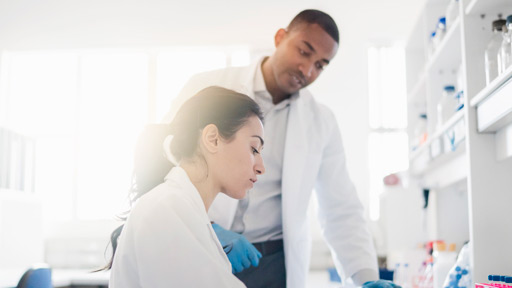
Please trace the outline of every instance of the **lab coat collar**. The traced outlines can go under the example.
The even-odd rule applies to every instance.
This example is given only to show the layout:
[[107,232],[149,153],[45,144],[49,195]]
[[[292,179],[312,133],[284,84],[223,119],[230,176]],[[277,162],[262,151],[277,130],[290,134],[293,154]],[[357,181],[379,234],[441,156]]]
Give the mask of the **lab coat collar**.
[[199,192],[195,186],[194,186],[185,170],[179,166],[174,166],[170,171],[165,177],[165,183],[177,185],[182,189],[176,191],[183,191],[183,197],[185,197],[192,201],[198,210],[198,211],[202,211],[201,215],[209,222],[205,205],[201,197]]
[[[267,101],[273,102],[272,97],[268,91],[265,82],[262,70],[262,62],[269,57],[268,56],[260,58],[256,63],[253,83],[253,93],[257,93],[262,96],[266,98],[266,102]],[[295,101],[299,95],[299,91],[290,95],[290,97],[275,105],[277,109],[283,108],[289,105],[291,101]]]

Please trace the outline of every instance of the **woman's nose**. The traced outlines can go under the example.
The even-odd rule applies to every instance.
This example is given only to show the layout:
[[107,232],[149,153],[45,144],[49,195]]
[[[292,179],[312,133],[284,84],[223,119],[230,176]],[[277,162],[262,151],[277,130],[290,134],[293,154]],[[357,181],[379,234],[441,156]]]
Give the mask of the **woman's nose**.
[[263,161],[261,157],[260,156],[260,160],[256,163],[255,170],[257,175],[260,175],[265,173],[265,169]]

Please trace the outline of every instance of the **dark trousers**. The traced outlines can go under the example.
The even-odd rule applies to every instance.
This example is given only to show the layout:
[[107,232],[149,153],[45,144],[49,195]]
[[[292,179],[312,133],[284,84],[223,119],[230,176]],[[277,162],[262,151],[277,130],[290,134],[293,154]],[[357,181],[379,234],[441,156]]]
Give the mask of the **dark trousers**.
[[251,267],[235,274],[235,276],[241,280],[248,288],[286,288],[286,277],[285,262],[284,251],[282,250],[271,254],[265,255],[261,258],[257,267]]

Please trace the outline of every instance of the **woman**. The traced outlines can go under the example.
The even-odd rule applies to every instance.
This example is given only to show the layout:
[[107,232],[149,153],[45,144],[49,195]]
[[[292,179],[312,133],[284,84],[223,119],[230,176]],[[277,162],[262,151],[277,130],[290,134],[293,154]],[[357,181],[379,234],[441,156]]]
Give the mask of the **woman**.
[[[125,224],[117,246],[116,231],[112,234],[114,253],[109,288],[148,287],[246,287],[232,274],[231,266],[213,230],[207,215],[208,208],[219,192],[240,200],[257,180],[257,175],[264,174],[264,167],[260,152],[263,147],[263,135],[262,116],[259,106],[247,96],[219,87],[210,87],[201,91],[182,106],[169,127],[170,134],[164,142],[164,150],[179,164],[166,175],[161,175],[160,181],[166,180],[142,196],[134,195],[138,199]],[[148,182],[136,168],[135,186],[141,194]],[[147,171],[143,171],[146,176],[155,176]]]

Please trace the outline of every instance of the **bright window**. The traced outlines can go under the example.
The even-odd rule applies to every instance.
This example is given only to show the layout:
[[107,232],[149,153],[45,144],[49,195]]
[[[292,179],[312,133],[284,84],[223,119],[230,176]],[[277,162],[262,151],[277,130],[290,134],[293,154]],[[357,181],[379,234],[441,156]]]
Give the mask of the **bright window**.
[[35,191],[43,201],[44,220],[46,224],[63,221],[80,220],[111,219],[126,208],[126,201],[131,182],[133,154],[136,138],[146,123],[159,121],[170,108],[172,98],[178,93],[191,75],[204,71],[226,67],[248,64],[249,50],[229,47],[189,47],[185,48],[153,49],[132,51],[120,50],[32,52],[3,52],[0,64],[0,100],[1,108],[0,125],[24,135],[34,137],[36,142],[35,177]]
[[407,122],[405,72],[405,57],[404,48],[397,46],[390,47],[373,47],[368,50],[369,100],[369,115],[370,131],[368,147],[369,154],[370,184],[370,198],[369,208],[371,220],[378,220],[380,212],[379,197],[382,192],[383,186],[382,178],[391,173],[406,170],[408,166],[408,137],[406,132]]

